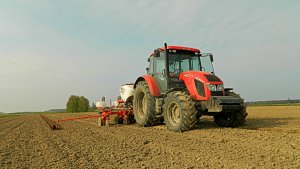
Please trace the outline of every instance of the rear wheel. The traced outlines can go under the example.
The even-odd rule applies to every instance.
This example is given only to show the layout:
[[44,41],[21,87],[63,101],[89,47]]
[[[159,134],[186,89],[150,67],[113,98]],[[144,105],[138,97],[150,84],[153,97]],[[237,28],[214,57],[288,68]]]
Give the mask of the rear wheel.
[[[214,119],[217,125],[223,127],[237,127],[245,124],[246,120],[246,118],[248,114],[246,111],[246,106],[243,102],[243,110],[238,112],[232,112],[228,113],[220,114],[214,116]],[[226,96],[230,96],[242,99],[239,95],[233,92],[226,92],[225,94]]]
[[142,81],[138,83],[134,93],[133,106],[134,113],[134,117],[136,121],[137,124],[144,127],[151,126],[157,124],[158,119],[155,114],[155,99],[152,95],[151,97],[150,91],[148,85],[145,81]]
[[181,132],[191,130],[194,126],[197,121],[195,108],[194,103],[190,96],[189,96],[183,92],[179,91],[174,91],[176,92],[169,93],[167,97],[166,96],[166,101],[164,105],[163,106],[163,114],[166,125],[168,130]]

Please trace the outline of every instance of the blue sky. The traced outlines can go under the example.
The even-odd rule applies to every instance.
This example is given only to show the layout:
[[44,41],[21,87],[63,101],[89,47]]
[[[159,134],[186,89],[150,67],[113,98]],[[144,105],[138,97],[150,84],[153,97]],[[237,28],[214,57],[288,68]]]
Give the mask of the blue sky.
[[159,1],[149,0],[137,1],[131,0],[73,1],[53,0],[49,1],[33,0],[22,1],[0,0],[0,111],[5,112],[30,111],[43,111],[52,108],[64,108],[69,96],[73,94],[86,96],[91,102],[95,102],[103,96],[114,98],[118,97],[119,85],[130,82],[134,82],[136,78],[146,72],[147,58],[154,49],[163,46],[164,41],[171,45],[180,45],[199,48],[203,52],[210,52],[214,54],[215,60],[214,65],[216,73],[224,82],[226,87],[232,87],[248,101],[278,99],[300,99],[300,70],[299,66],[300,30],[300,2],[295,0],[274,0],[264,1],[256,0],[246,1],[230,0],[226,1],[216,0],[187,0],[183,1],[169,0]]

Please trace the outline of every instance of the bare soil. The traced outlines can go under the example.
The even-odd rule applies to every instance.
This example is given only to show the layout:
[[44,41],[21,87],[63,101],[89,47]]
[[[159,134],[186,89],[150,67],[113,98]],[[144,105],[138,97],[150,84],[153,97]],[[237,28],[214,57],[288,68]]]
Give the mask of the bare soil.
[[[61,123],[62,130],[51,130],[45,121],[38,115],[29,115],[0,118],[0,168],[118,168],[252,168],[300,168],[300,107],[294,106],[272,107],[248,107],[249,115],[245,126],[238,128],[221,128],[216,126],[211,117],[201,117],[201,124],[191,131],[180,133],[167,131],[164,125],[142,128],[136,125],[112,125],[108,127],[98,127],[96,119],[88,119]],[[47,114],[46,116],[52,119],[60,119],[66,117],[76,117],[93,113],[83,113],[79,114]]]

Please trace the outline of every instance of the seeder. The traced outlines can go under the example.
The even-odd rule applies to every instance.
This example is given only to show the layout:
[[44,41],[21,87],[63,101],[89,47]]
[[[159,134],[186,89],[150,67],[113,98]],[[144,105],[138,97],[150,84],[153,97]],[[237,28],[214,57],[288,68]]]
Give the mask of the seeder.
[[127,125],[135,122],[134,118],[132,102],[133,100],[133,92],[134,94],[133,84],[125,84],[120,87],[120,95],[117,99],[117,100],[112,103],[112,101],[110,101],[110,106],[106,107],[105,97],[102,97],[102,99],[100,102],[96,102],[96,106],[99,111],[100,118],[98,118],[98,125],[101,126],[108,126],[108,122],[110,119],[111,114],[112,115],[116,115],[114,117],[114,123],[117,124],[127,124]]
[[94,118],[98,118],[98,126],[109,126],[109,124],[110,116],[114,115],[114,124],[127,124],[125,125],[131,124],[135,122],[134,117],[132,105],[133,95],[133,84],[127,84],[121,86],[120,91],[121,96],[119,96],[117,100],[113,102],[111,100],[110,102],[110,106],[106,107],[105,97],[102,97],[102,99],[100,102],[96,102],[96,106],[99,111],[99,115],[90,115],[79,117],[66,118],[62,119],[57,119],[51,120],[42,115],[42,117],[50,126],[53,129],[57,129],[61,128],[59,124],[62,122],[78,120],[83,119]]
[[97,102],[96,105],[99,111],[98,126],[108,126],[108,123],[111,115],[115,115],[114,118],[114,123],[117,124],[125,124],[127,125],[135,122],[132,108],[131,104],[128,104],[123,100],[119,98],[118,99],[118,100],[114,102],[114,105],[110,100],[110,107],[106,107],[105,104],[105,98],[103,97],[101,102]]

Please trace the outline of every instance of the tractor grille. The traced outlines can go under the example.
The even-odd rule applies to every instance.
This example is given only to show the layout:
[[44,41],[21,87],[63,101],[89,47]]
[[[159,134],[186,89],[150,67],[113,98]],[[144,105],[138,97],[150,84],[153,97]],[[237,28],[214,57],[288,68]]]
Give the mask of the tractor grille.
[[205,77],[206,77],[208,81],[213,82],[221,82],[221,81],[217,76],[213,75],[205,75]]
[[203,83],[197,80],[194,80],[195,82],[196,87],[197,91],[200,96],[205,97],[204,87]]
[[211,96],[223,96],[223,91],[211,91]]

